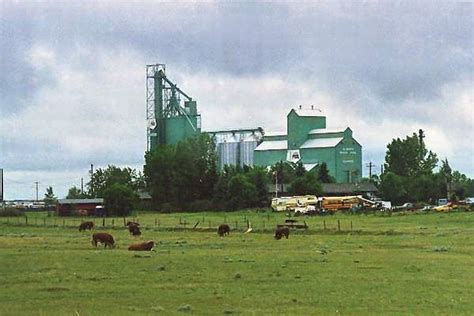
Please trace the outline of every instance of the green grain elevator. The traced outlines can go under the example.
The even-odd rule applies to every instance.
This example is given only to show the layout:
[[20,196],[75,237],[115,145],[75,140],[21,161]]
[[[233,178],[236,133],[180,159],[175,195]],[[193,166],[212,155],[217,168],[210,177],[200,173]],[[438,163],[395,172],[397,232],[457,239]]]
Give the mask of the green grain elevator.
[[294,163],[301,162],[308,171],[323,163],[327,165],[330,175],[334,177],[337,183],[355,183],[361,181],[362,171],[362,146],[355,140],[349,127],[341,128],[326,128],[326,116],[321,115],[320,110],[311,107],[311,109],[292,109],[287,116],[287,134],[275,134],[265,133],[261,143],[254,149],[254,165],[269,167],[281,161]]
[[[158,146],[164,144],[175,144],[186,138],[194,136],[201,132],[201,117],[197,110],[197,103],[189,96],[180,89],[171,81],[167,78],[164,64],[156,64],[154,65],[147,65],[147,120],[148,124],[147,131],[147,150],[153,150]],[[181,101],[184,97],[184,102]]]

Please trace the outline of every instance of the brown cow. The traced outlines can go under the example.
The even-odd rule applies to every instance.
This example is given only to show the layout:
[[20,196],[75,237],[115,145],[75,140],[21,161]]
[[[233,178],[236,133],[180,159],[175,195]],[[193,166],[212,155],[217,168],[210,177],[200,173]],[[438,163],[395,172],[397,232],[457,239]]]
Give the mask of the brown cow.
[[152,251],[155,245],[154,241],[152,240],[146,242],[140,243],[131,244],[128,249],[130,251]]
[[139,226],[140,224],[138,222],[128,221],[126,224],[126,226],[135,225],[135,226]]
[[229,225],[225,224],[221,224],[218,228],[218,235],[222,237],[222,236],[229,235],[230,231],[230,229]]
[[110,249],[115,247],[115,242],[113,236],[107,233],[96,233],[92,235],[92,240],[91,242],[93,246],[97,247],[97,243],[103,243],[105,249],[108,245]]
[[288,227],[280,227],[275,230],[275,234],[274,238],[278,240],[279,240],[284,236],[285,236],[287,240],[290,232],[290,231]]
[[139,226],[135,225],[129,225],[128,227],[130,234],[134,235],[132,236],[137,236],[141,235],[141,232]]
[[85,231],[87,229],[91,230],[94,226],[94,223],[92,221],[88,221],[86,222],[82,222],[79,226],[79,231]]

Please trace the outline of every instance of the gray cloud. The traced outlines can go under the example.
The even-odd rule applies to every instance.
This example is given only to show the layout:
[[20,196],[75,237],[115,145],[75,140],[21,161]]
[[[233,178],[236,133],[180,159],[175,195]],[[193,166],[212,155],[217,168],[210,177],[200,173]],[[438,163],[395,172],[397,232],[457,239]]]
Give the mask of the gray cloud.
[[[382,132],[383,136],[371,135],[367,129],[380,128],[381,122],[392,121],[396,131],[410,132],[422,125],[434,130],[439,139],[452,139],[472,154],[472,145],[462,142],[462,130],[473,132],[472,114],[472,94],[467,93],[472,87],[474,35],[472,3],[441,2],[436,4],[424,1],[387,3],[336,2],[320,3],[293,2],[273,4],[259,3],[187,3],[181,6],[171,3],[59,2],[27,3],[4,1],[0,6],[0,124],[24,124],[32,127],[25,128],[9,125],[10,130],[0,127],[0,164],[14,170],[47,170],[52,166],[65,169],[78,169],[94,160],[98,163],[134,164],[143,159],[144,77],[145,63],[165,62],[175,81],[198,100],[203,114],[203,124],[209,128],[241,125],[241,120],[273,129],[279,129],[276,120],[267,118],[262,114],[283,116],[290,105],[319,102],[332,116],[328,120],[359,127],[355,132],[365,143],[367,158],[383,160],[386,144],[395,134]],[[468,155],[453,161],[465,172],[473,174],[474,166]],[[459,129],[450,127],[440,115],[450,115],[454,108],[465,114],[456,118]],[[219,111],[230,111],[234,115],[225,123],[214,118]],[[119,124],[117,137],[113,126],[101,123],[111,118]],[[51,131],[43,132],[39,120],[50,121]],[[123,146],[118,150],[107,141],[97,141],[106,138]],[[133,119],[131,124],[124,123],[123,116]],[[58,129],[64,134],[62,139],[54,135]],[[95,150],[80,150],[81,145]],[[76,124],[77,130],[67,127]],[[444,145],[434,142],[442,150]]]

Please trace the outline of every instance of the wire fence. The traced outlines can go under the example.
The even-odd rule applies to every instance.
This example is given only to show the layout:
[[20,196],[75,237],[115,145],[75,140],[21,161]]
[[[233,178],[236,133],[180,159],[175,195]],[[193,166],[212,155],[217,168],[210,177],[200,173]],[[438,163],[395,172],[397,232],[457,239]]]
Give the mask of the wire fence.
[[218,226],[224,223],[228,224],[232,230],[241,231],[265,232],[274,230],[278,227],[285,226],[299,230],[306,231],[333,231],[340,232],[355,231],[355,226],[352,220],[343,221],[335,218],[314,218],[306,217],[299,219],[290,219],[280,216],[221,216],[162,216],[148,216],[142,217],[87,217],[31,216],[0,217],[0,223],[4,225],[48,227],[79,228],[80,224],[87,221],[93,222],[96,229],[121,229],[125,227],[128,222],[140,223],[140,229],[169,230],[212,231],[217,230]]

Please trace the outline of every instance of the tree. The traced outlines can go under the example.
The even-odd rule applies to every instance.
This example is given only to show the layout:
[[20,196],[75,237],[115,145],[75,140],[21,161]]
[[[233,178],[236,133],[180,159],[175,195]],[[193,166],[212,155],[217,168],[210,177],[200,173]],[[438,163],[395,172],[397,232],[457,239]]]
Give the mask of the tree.
[[213,190],[218,178],[217,171],[217,157],[214,140],[206,133],[203,133],[198,136],[193,138],[189,138],[177,144],[176,149],[175,162],[176,164],[174,181],[179,197],[176,202],[181,204],[197,200],[211,199]]
[[[287,183],[290,183],[293,179],[295,176],[295,168],[290,164],[286,162],[280,161],[270,168],[270,171],[272,175],[272,183],[275,183],[276,179],[279,184]],[[297,171],[301,169],[297,167]]]
[[115,183],[109,187],[105,189],[104,194],[104,205],[107,213],[110,215],[126,216],[130,214],[133,210],[139,199],[137,193],[129,187],[123,184]]
[[261,167],[254,167],[249,169],[247,173],[247,177],[251,183],[255,186],[256,190],[256,206],[262,207],[267,206],[269,202],[268,197],[268,187],[269,181],[268,175],[265,169]]
[[386,172],[391,172],[400,176],[406,176],[410,177],[422,174],[432,173],[433,169],[435,168],[438,161],[435,153],[427,150],[423,140],[424,134],[421,129],[418,136],[415,132],[412,136],[408,136],[403,140],[398,138],[393,140],[390,144],[387,145],[387,149],[384,168]]
[[87,198],[87,195],[80,190],[80,189],[75,186],[72,186],[68,191],[68,193],[66,197],[68,199],[82,199]]
[[306,194],[314,195],[318,195],[316,196],[322,195],[322,189],[321,185],[318,181],[314,173],[308,171],[306,174],[300,177],[295,177],[291,183],[289,188],[288,193],[292,195],[308,195]]
[[57,197],[55,196],[53,192],[53,189],[50,185],[46,190],[45,196],[43,200],[47,206],[55,205],[57,201]]
[[92,176],[91,180],[87,183],[88,189],[88,195],[91,197],[104,197],[105,191],[109,188],[114,184],[121,184],[126,186],[130,188],[135,192],[139,189],[144,187],[143,175],[139,172],[134,169],[128,167],[122,168],[117,167],[113,165],[109,165],[106,169],[97,169]]
[[217,157],[214,140],[207,133],[203,133],[195,137],[188,138],[180,142],[176,145],[162,145],[158,147],[152,152],[147,152],[145,156],[145,161],[144,171],[147,188],[151,194],[154,202],[159,205],[166,203],[173,203],[181,208],[185,207],[194,201],[211,200],[215,186],[218,181],[219,177],[217,169]]
[[329,171],[325,162],[324,162],[319,166],[318,171],[318,173],[317,178],[319,182],[324,183],[334,183],[335,181],[334,177],[330,176]]
[[175,194],[174,182],[175,172],[175,146],[169,145],[159,145],[154,151],[146,153],[144,171],[146,184],[153,201],[157,205],[161,205],[164,203],[169,203],[174,200]]
[[402,177],[392,172],[385,172],[382,176],[381,181],[382,179],[379,189],[380,192],[385,199],[389,200],[393,203],[397,204],[402,202],[406,200],[407,195],[407,191],[405,190],[404,181]]
[[228,207],[234,210],[243,208],[250,207],[256,204],[257,198],[256,189],[255,185],[248,181],[248,179],[242,174],[237,174],[232,177],[229,181],[228,188],[229,200]]

